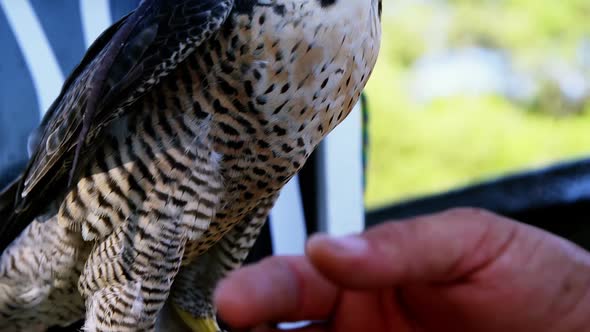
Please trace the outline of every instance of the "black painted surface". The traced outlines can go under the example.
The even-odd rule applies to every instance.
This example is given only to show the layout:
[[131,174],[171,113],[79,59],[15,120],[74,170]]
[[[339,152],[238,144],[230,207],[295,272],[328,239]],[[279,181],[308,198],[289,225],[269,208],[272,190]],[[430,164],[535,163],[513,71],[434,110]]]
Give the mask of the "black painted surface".
[[404,202],[387,207],[367,212],[367,222],[369,226],[390,220],[406,218],[421,214],[430,213],[460,206],[480,207],[545,229],[571,240],[589,250],[590,248],[590,158],[557,164],[543,169],[518,173],[491,181],[443,193]]

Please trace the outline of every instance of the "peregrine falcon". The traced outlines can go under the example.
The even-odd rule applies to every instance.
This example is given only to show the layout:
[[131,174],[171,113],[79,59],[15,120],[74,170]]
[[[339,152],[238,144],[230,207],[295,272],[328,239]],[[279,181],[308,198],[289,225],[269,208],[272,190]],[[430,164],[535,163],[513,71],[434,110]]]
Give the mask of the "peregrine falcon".
[[320,141],[351,112],[373,69],[379,52],[381,0],[142,0],[139,7],[106,30],[90,48],[64,84],[62,90],[31,139],[33,153],[25,171],[0,196],[0,331],[43,331],[51,326],[61,326],[85,318],[84,331],[150,331],[166,329],[161,318],[162,308],[169,305],[177,316],[195,331],[219,332],[211,297],[216,283],[244,260],[283,185],[298,172]]

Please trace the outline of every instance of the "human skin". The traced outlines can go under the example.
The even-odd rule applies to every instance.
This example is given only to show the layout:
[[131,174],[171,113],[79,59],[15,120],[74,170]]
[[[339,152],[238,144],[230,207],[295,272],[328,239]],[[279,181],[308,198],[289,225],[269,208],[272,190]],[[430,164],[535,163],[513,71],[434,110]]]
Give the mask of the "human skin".
[[456,209],[403,221],[386,223],[372,228],[361,234],[340,238],[317,235],[308,240],[305,256],[273,257],[234,272],[220,284],[215,294],[215,300],[221,317],[235,328],[254,328],[258,331],[277,331],[271,328],[273,322],[308,320],[319,322],[296,331],[300,332],[409,331],[499,331],[518,331],[555,332],[590,331],[590,254],[570,242],[538,229],[478,209]]

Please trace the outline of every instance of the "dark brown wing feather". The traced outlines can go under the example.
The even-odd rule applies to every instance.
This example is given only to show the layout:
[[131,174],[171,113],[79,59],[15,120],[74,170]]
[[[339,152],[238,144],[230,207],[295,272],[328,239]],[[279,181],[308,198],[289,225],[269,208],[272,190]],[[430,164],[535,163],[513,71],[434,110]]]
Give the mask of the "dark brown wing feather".
[[[59,96],[49,109],[37,133],[39,142],[14,192],[14,187],[8,194],[14,194],[12,211],[0,221],[0,250],[4,249],[37,215],[45,213],[51,201],[63,196],[72,180],[76,180],[85,162],[84,157],[92,152],[91,147],[100,144],[101,129],[133,108],[133,103],[156,84],[190,54],[195,48],[219,29],[232,9],[233,0],[143,0],[138,8],[105,31],[89,49],[85,56],[66,81]],[[0,197],[2,203],[4,193]]]
[[0,222],[4,223],[3,222],[11,217],[17,195],[19,184],[21,178],[19,177],[11,183],[0,191]]

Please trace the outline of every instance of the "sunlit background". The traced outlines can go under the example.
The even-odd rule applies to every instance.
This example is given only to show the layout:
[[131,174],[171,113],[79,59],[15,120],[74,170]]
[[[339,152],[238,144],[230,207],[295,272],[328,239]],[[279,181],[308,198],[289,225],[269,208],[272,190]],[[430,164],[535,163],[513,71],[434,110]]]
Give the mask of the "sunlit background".
[[383,0],[383,40],[380,59],[367,88],[370,116],[369,130],[370,140],[366,202],[369,209],[405,199],[446,190],[514,172],[547,165],[559,161],[590,155],[590,0]]

